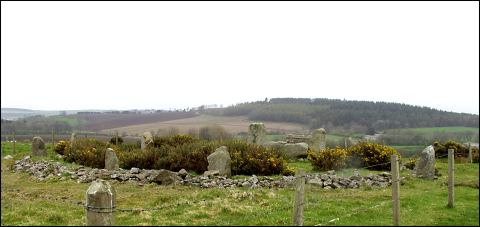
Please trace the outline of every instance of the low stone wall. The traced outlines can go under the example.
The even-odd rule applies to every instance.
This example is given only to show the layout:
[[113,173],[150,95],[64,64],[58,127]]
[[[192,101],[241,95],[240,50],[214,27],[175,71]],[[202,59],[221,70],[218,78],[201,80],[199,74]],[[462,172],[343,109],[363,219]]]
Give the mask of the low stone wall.
[[[39,161],[33,162],[28,155],[21,160],[16,160],[12,170],[15,172],[26,172],[32,175],[40,181],[51,180],[68,180],[70,179],[75,180],[79,183],[89,183],[97,179],[114,180],[121,182],[130,182],[142,185],[155,182],[155,178],[159,175],[162,170],[149,170],[134,168],[127,170],[120,169],[116,170],[97,169],[81,166],[74,168],[67,167],[58,162]],[[295,176],[284,176],[278,180],[267,176],[253,176],[243,179],[233,179],[222,176],[193,176],[189,174],[183,169],[177,173],[171,172],[179,176],[176,185],[186,185],[197,186],[203,188],[228,188],[241,187],[254,188],[265,187],[269,188],[276,187],[281,188],[294,186],[295,180]],[[379,187],[386,187],[391,185],[391,178],[390,173],[386,172],[379,174],[370,174],[366,176],[362,176],[357,172],[349,177],[337,177],[334,170],[324,173],[320,173],[306,174],[306,182],[315,186],[321,187],[325,189],[348,188],[358,188],[366,186]]]

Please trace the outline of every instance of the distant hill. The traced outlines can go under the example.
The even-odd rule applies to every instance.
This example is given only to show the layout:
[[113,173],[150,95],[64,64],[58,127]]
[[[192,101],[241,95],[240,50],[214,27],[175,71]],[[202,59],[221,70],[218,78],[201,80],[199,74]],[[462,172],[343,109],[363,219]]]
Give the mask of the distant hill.
[[1,108],[1,119],[11,120],[15,120],[21,118],[33,116],[38,115],[46,116],[57,115],[59,114],[59,111],[43,111],[27,109],[17,108]]
[[1,113],[29,113],[34,112],[34,110],[18,108],[1,108]]
[[208,109],[204,111],[210,114],[228,116],[248,116],[248,120],[263,121],[269,121],[299,123],[306,125],[312,129],[322,127],[330,131],[335,129],[341,131],[349,130],[353,132],[363,132],[370,134],[388,129],[399,128],[434,127],[462,126],[467,127],[479,127],[479,115],[443,111],[430,108],[396,103],[364,101],[353,101],[334,99],[328,99],[320,98],[316,99],[302,98],[273,98],[269,100],[243,103],[221,109]]
[[103,112],[93,111],[79,111],[75,114],[61,115],[57,112],[55,116],[48,116],[42,115],[37,112],[29,113],[36,115],[24,117],[18,120],[10,120],[2,118],[1,130],[2,134],[8,134],[14,131],[18,134],[47,133],[51,133],[52,128],[57,133],[69,133],[72,131],[97,131],[106,129],[158,122],[175,120],[185,118],[190,118],[198,115],[192,111],[151,111],[107,111]]
[[8,120],[16,120],[22,118],[34,116],[38,115],[43,116],[50,116],[61,115],[63,111],[66,115],[75,114],[79,112],[105,112],[110,110],[57,110],[37,110],[18,108],[1,108],[1,119]]

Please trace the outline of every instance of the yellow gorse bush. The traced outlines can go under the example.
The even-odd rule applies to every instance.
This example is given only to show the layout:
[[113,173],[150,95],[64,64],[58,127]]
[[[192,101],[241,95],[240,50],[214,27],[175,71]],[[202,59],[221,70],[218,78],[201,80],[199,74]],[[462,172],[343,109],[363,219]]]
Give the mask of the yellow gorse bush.
[[55,143],[54,150],[55,152],[59,154],[63,155],[65,154],[65,150],[69,149],[70,145],[69,142],[61,140],[56,144]]
[[318,152],[315,152],[311,150],[307,151],[308,159],[312,165],[315,170],[325,171],[328,170],[335,170],[340,169],[346,166],[347,154],[348,154],[346,150],[338,147],[334,148],[329,148],[323,149]]
[[365,142],[361,142],[356,145],[348,148],[347,151],[351,159],[358,158],[362,161],[362,166],[370,168],[368,169],[385,170],[389,170],[391,165],[390,166],[391,155],[396,154],[401,160],[401,157],[395,148],[374,143]]

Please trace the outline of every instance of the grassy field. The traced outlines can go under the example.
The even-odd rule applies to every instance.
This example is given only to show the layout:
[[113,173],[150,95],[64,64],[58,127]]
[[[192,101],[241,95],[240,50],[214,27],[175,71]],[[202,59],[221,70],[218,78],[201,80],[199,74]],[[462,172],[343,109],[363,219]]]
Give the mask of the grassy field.
[[[295,193],[293,188],[251,189],[240,188],[230,189],[204,189],[186,186],[161,186],[154,184],[142,186],[126,182],[122,183],[111,182],[117,193],[117,210],[114,214],[116,225],[291,225]],[[14,173],[8,170],[8,160],[3,160],[4,155],[11,154],[11,143],[2,143],[1,202],[1,225],[85,225],[85,211],[81,204],[85,199],[85,192],[90,185],[77,183],[73,180],[41,182],[24,173]],[[479,225],[479,164],[455,164],[455,208],[447,208],[447,163],[444,159],[437,161],[437,167],[442,175],[438,180],[430,181],[412,178],[407,170],[400,172],[406,179],[405,184],[400,187],[401,225],[434,225],[438,226]],[[392,225],[391,188],[374,188],[325,190],[306,184],[305,191],[304,225],[361,225],[388,226]],[[30,152],[30,144],[18,143],[18,153],[12,154],[17,160]],[[289,165],[302,168],[309,172],[314,171],[307,161],[290,163]],[[143,211],[125,210],[132,208],[153,208],[160,207],[160,209]],[[349,169],[337,172],[337,175],[349,175],[354,170]],[[361,170],[362,176],[371,172],[367,170]],[[53,159],[54,154],[50,152],[48,159]]]
[[426,146],[422,145],[417,145],[419,146],[414,145],[410,146],[395,146],[395,145],[391,147],[393,147],[399,152],[402,157],[411,157],[420,153]]
[[[172,126],[178,129],[180,133],[187,133],[189,129],[194,128],[198,129],[198,128],[211,125],[218,125],[224,127],[227,132],[234,134],[241,132],[247,132],[249,124],[253,122],[253,121],[248,120],[246,116],[227,117],[225,116],[201,115],[199,116],[175,120],[144,124],[133,125],[125,127],[113,128],[99,131],[103,133],[111,133],[118,129],[120,134],[124,132],[130,135],[143,134],[143,132],[152,131],[156,132],[160,129],[166,133]],[[267,131],[282,131],[286,132],[299,131],[304,131],[307,129],[303,125],[291,123],[268,122],[264,122]]]
[[427,134],[437,132],[450,132],[454,133],[461,132],[478,132],[480,128],[466,127],[431,127],[427,128],[412,128],[396,129],[386,130],[387,133],[391,131],[408,132],[422,133]]

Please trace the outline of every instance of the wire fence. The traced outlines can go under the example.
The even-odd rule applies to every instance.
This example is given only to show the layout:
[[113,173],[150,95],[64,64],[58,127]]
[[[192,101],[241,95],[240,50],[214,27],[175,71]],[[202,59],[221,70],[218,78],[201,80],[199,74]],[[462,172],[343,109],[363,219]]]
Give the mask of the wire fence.
[[[207,205],[210,201],[204,199],[197,201],[180,201],[160,206],[150,207],[113,207],[113,211],[122,212],[135,212],[158,211],[163,210],[167,208],[172,208],[185,205],[191,206],[193,205],[200,204]],[[389,201],[384,201],[379,203],[372,206],[366,207],[357,208],[352,211],[338,217],[330,218],[329,217],[329,221],[324,222],[314,225],[317,226],[322,226],[326,225],[333,224],[338,221],[373,209],[385,206]],[[81,201],[69,199],[64,197],[51,197],[45,199],[52,199],[55,201],[59,201],[63,203],[71,204],[77,206],[87,209],[92,208],[87,205],[85,201]],[[275,207],[275,212],[289,210],[293,210],[294,205],[291,199],[287,201],[281,201],[288,206]],[[391,161],[383,163],[356,168],[357,169],[371,169],[369,168],[390,164],[393,162]],[[311,201],[307,201],[299,204],[306,207],[316,206],[316,204]],[[399,182],[402,179],[393,179],[394,177],[392,173],[391,183]],[[253,215],[256,216],[263,216],[266,215],[262,212],[258,212]],[[435,157],[440,158],[447,157],[449,154],[446,154]],[[295,176],[295,179],[301,178],[305,179],[305,176]],[[271,212],[269,209],[262,210],[266,213]],[[7,191],[10,189],[7,189],[2,186],[2,191]],[[27,198],[29,195],[23,195]],[[18,195],[22,193],[17,192]]]

